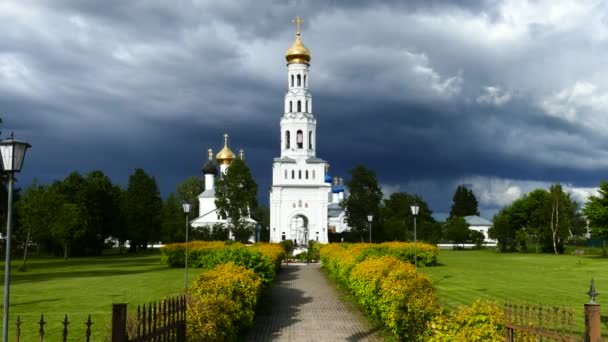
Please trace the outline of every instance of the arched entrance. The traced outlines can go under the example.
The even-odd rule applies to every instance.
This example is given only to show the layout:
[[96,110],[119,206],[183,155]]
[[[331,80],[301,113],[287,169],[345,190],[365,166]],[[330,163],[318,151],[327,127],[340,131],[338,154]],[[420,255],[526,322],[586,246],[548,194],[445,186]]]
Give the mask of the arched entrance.
[[295,243],[300,246],[301,245],[307,245],[307,241],[310,239],[308,223],[308,220],[306,216],[300,214],[293,216],[290,222],[290,226],[291,234],[290,234],[293,238]]

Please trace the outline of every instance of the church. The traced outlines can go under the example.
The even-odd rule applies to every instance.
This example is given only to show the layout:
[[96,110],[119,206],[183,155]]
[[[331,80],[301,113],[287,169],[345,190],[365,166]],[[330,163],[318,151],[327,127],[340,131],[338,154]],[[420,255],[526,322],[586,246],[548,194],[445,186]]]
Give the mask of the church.
[[[215,157],[217,164],[214,160],[213,149],[208,149],[208,159],[202,169],[205,180],[205,190],[198,196],[199,204],[199,210],[198,217],[191,221],[190,224],[194,229],[203,227],[211,229],[217,224],[228,225],[227,219],[222,217],[218,214],[217,208],[215,202],[216,199],[215,186],[216,177],[224,175],[232,163],[237,157],[228,146],[228,134],[224,134],[224,147],[219,151]],[[249,216],[245,219],[254,226],[258,223]],[[240,149],[239,158],[244,160],[244,151]],[[253,236],[250,242],[255,242]],[[233,238],[231,233],[228,238]],[[219,163],[219,172],[217,165]]]
[[298,244],[304,244],[309,240],[315,240],[327,244],[329,231],[338,233],[348,229],[344,216],[344,211],[338,203],[344,198],[344,189],[342,180],[328,175],[329,163],[317,156],[317,137],[316,133],[317,121],[313,113],[312,98],[310,91],[310,70],[311,53],[303,44],[300,35],[300,25],[303,21],[296,16],[296,40],[286,53],[287,67],[287,91],[284,101],[284,108],[280,123],[280,156],[274,159],[272,169],[272,185],[270,195],[270,242],[279,242],[283,240],[292,240]]

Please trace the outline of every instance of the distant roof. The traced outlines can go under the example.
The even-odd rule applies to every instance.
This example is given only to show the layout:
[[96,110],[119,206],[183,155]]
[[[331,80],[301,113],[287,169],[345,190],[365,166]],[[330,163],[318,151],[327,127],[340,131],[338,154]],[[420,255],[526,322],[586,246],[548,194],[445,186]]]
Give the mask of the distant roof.
[[465,216],[464,218],[469,225],[476,226],[491,226],[492,222],[482,217],[476,215],[472,215],[470,216]]
[[311,157],[306,160],[307,163],[326,163],[326,161],[316,157]]
[[288,157],[283,157],[281,158],[274,158],[275,163],[276,162],[291,163],[295,163],[297,162],[293,159]]
[[328,216],[331,217],[339,217],[339,215],[345,210],[337,203],[330,203],[328,207]]
[[206,190],[197,197],[201,198],[214,198],[215,196],[215,188],[211,188],[213,189],[208,189]]

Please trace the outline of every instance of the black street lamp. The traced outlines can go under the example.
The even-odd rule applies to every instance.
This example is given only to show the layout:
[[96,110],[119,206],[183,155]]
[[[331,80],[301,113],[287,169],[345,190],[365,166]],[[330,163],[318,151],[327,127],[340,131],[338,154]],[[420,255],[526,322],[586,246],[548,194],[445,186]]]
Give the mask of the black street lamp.
[[372,241],[372,237],[371,224],[373,220],[373,216],[374,215],[370,214],[366,216],[368,217],[367,218],[369,223],[369,243],[373,242]]
[[6,248],[4,294],[3,331],[3,342],[8,342],[8,337],[9,300],[10,296],[10,265],[12,212],[13,200],[13,193],[14,173],[20,172],[22,167],[25,155],[27,149],[32,146],[28,143],[14,140],[12,133],[10,138],[6,140],[0,141],[0,152],[2,159],[2,166],[4,171],[9,174],[8,193],[7,229],[6,234]]
[[189,213],[191,208],[191,204],[187,202],[183,204],[183,210],[186,215],[185,239],[186,240],[185,247],[185,287],[187,290],[188,286],[188,243],[189,221]]
[[411,211],[414,217],[414,239],[415,259],[415,268],[417,271],[417,242],[416,219],[419,212],[419,206],[417,205],[412,205],[411,207]]

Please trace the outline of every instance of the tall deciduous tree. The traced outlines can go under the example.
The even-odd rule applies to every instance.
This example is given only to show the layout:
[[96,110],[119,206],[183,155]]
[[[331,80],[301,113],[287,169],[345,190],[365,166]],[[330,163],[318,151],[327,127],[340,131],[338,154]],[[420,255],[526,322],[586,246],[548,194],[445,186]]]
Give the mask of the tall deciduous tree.
[[435,222],[432,216],[432,212],[429,208],[428,204],[419,196],[403,192],[391,193],[389,198],[383,200],[383,205],[381,209],[383,240],[391,241],[400,240],[413,240],[413,216],[411,212],[411,206],[415,204],[419,206],[419,212],[417,218],[417,239],[432,243],[436,243],[441,237],[441,226]]
[[229,218],[231,222],[229,228],[236,240],[245,242],[252,236],[256,229],[246,221],[249,215],[257,209],[257,185],[253,178],[249,169],[244,161],[240,159],[235,159],[222,177],[216,182],[215,187],[216,198],[215,202],[219,215],[226,218]]
[[62,204],[56,214],[50,229],[52,236],[62,245],[64,253],[64,259],[67,259],[69,255],[69,251],[74,242],[82,238],[86,233],[88,224],[86,215],[83,209],[76,204],[67,202]]
[[451,241],[455,248],[458,244],[463,243],[469,238],[471,232],[468,224],[463,217],[458,216],[454,216],[447,220],[444,226],[444,235],[446,239]]
[[464,185],[459,185],[455,191],[453,198],[453,203],[451,207],[449,216],[451,217],[458,216],[462,217],[472,215],[479,215],[478,207],[478,203],[476,198],[473,192]]
[[129,177],[128,187],[125,198],[126,201],[125,206],[127,222],[128,235],[131,250],[136,251],[138,247],[146,248],[148,243],[160,240],[162,202],[156,181],[153,177],[147,174],[143,169],[137,168],[133,174]]
[[191,203],[191,217],[197,217],[199,213],[199,205],[198,196],[204,191],[205,187],[204,179],[200,177],[190,176],[178,185],[176,189],[176,199],[179,204],[186,202]]
[[161,237],[163,242],[181,242],[185,241],[185,228],[186,230],[185,221],[186,216],[183,210],[182,203],[178,200],[176,195],[172,193],[168,197],[162,209],[162,230]]
[[608,182],[602,181],[600,184],[598,192],[598,196],[590,196],[585,206],[582,211],[588,220],[590,229],[594,236],[603,239],[603,255],[607,257],[606,242],[608,239]]
[[350,170],[351,179],[347,182],[347,188],[350,195],[345,198],[341,204],[344,207],[346,220],[353,233],[358,235],[362,242],[365,234],[368,230],[368,220],[367,216],[370,214],[374,216],[373,227],[379,227],[378,222],[379,222],[380,206],[383,194],[377,182],[375,172],[363,165],[359,165]]

